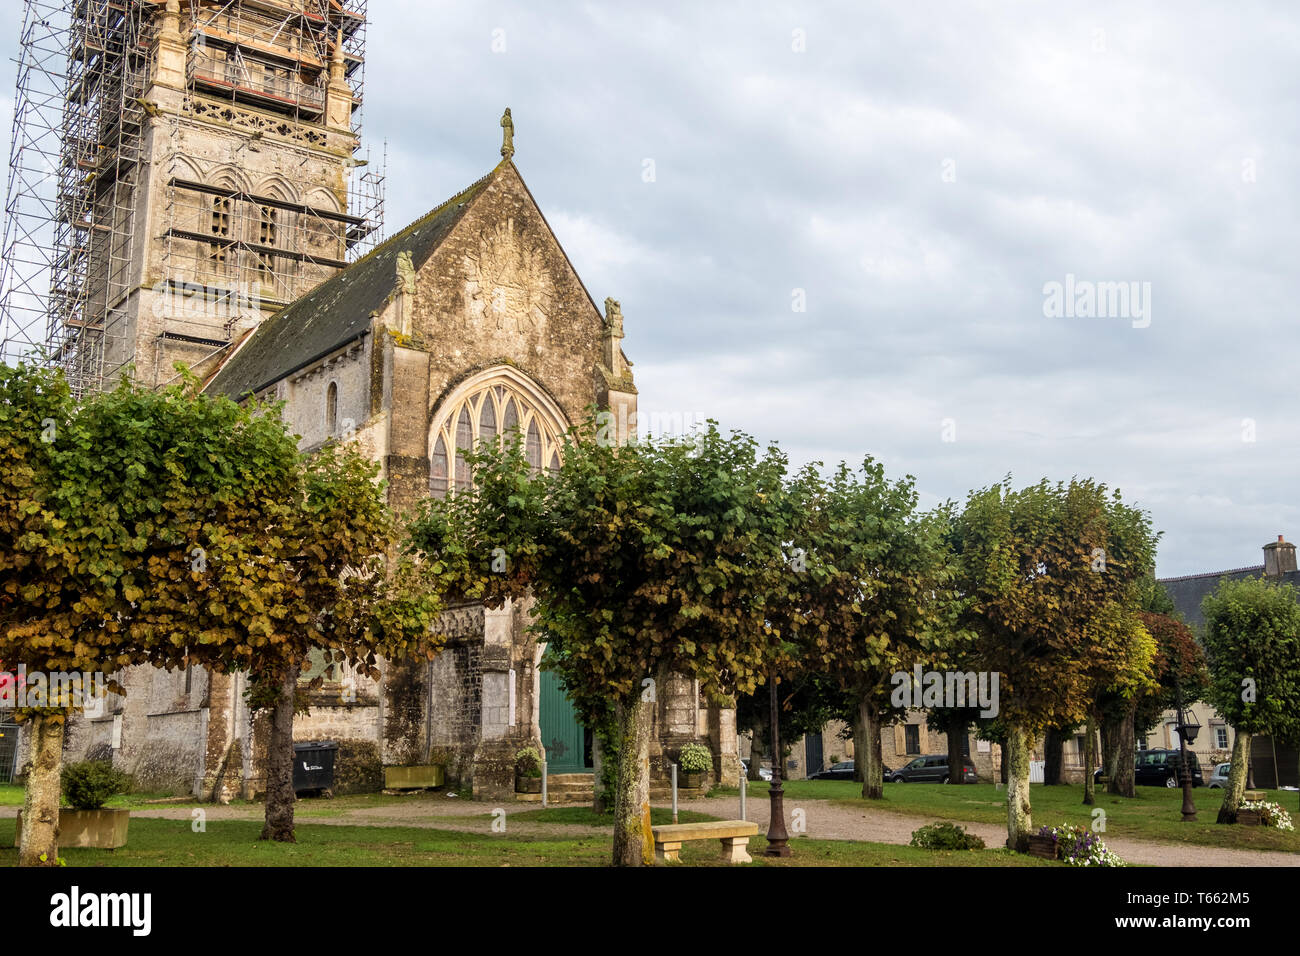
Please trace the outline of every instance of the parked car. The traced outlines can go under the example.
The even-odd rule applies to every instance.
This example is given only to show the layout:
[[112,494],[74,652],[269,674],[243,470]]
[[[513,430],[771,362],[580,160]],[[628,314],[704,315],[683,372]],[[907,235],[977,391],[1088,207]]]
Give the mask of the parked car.
[[[770,781],[772,778],[772,773],[770,768],[760,766],[759,771],[759,778],[764,781]],[[741,763],[747,777],[749,770],[749,758],[741,758]]]
[[1227,785],[1231,763],[1218,763],[1214,768],[1207,783],[1208,788],[1225,788]]
[[[1171,749],[1140,751],[1136,754],[1135,773],[1135,785],[1164,786],[1171,789],[1181,787],[1180,766],[1180,751]],[[1189,752],[1191,774],[1193,787],[1205,786],[1195,752]],[[1226,769],[1221,782],[1208,784],[1212,786],[1223,787],[1226,783]],[[1094,779],[1099,781],[1103,771],[1099,767],[1094,773]],[[1228,764],[1216,765],[1216,774],[1220,766],[1226,768]]]
[[[891,773],[887,779],[893,782],[925,782],[948,783],[950,779],[947,754],[919,756],[898,770]],[[969,758],[963,758],[963,779],[965,783],[978,783],[978,776],[975,767]]]
[[[1180,751],[1169,749],[1141,751],[1136,755],[1135,780],[1136,785],[1163,786],[1173,789],[1181,786],[1181,766]],[[1189,751],[1189,765],[1193,787],[1203,786],[1203,780],[1196,753]]]

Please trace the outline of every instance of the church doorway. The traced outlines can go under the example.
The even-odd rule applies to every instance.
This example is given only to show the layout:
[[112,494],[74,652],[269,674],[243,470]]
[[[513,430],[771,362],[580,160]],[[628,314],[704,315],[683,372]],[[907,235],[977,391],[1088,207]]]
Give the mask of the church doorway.
[[540,709],[539,720],[542,740],[545,746],[548,774],[589,772],[592,768],[590,731],[583,727],[558,675],[552,671],[542,670],[540,677]]

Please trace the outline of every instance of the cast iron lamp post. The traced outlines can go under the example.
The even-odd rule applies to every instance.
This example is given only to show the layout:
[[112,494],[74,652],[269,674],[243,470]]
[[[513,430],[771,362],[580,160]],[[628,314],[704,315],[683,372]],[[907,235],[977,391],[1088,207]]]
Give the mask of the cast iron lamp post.
[[769,828],[766,836],[768,845],[764,852],[766,856],[787,857],[792,853],[788,845],[788,835],[784,822],[781,749],[779,730],[779,711],[776,684],[776,673],[769,674],[772,765],[772,779],[770,787],[770,813]]
[[1183,792],[1182,817],[1183,822],[1194,822],[1198,818],[1192,792],[1192,781],[1188,751],[1188,743],[1194,743],[1200,727],[1193,717],[1189,717],[1185,709],[1180,690],[1175,686],[1178,721],[1176,727],[1180,743],[1180,778]]

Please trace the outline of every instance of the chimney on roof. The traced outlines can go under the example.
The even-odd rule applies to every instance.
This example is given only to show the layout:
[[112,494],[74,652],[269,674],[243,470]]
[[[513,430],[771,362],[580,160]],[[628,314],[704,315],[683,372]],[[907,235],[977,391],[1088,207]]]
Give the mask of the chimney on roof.
[[1277,577],[1283,574],[1297,571],[1296,545],[1285,541],[1283,535],[1279,534],[1276,542],[1271,542],[1263,547],[1264,555],[1265,575],[1269,577]]

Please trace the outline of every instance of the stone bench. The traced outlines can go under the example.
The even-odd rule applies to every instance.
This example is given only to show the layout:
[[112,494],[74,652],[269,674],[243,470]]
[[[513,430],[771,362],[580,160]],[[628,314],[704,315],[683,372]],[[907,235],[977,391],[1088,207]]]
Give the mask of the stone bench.
[[758,825],[747,820],[721,821],[666,825],[651,827],[654,836],[656,863],[678,862],[682,843],[697,840],[719,839],[722,843],[723,863],[744,863],[753,862],[746,849],[750,837],[758,833]]

